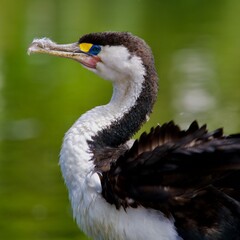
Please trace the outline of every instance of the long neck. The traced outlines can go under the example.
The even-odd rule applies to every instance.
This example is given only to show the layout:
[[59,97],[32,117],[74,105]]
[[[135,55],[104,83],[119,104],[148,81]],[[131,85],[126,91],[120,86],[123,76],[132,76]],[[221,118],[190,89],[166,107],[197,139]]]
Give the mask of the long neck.
[[153,105],[156,99],[157,93],[157,76],[155,71],[146,71],[145,75],[141,74],[136,74],[135,77],[123,79],[114,83],[114,91],[112,99],[107,105],[96,107],[82,115],[67,132],[64,139],[60,156],[60,163],[65,181],[70,191],[78,189],[81,181],[85,181],[86,175],[90,173],[94,169],[93,154],[94,150],[100,150],[109,147],[116,147],[126,142],[141,126],[146,120],[147,116],[151,113]]

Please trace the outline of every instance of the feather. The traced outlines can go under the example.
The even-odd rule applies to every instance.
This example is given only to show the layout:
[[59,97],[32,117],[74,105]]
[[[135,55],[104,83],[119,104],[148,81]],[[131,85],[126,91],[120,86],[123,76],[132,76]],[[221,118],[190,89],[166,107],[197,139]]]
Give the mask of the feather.
[[[159,210],[169,216],[173,216],[176,222],[176,226],[180,229],[181,235],[188,238],[196,238],[200,232],[204,239],[216,239],[221,230],[224,236],[225,232],[234,231],[236,234],[236,226],[240,226],[240,134],[224,136],[222,129],[218,129],[212,132],[207,131],[206,125],[199,127],[195,120],[187,130],[182,130],[172,122],[151,129],[149,134],[144,133],[134,143],[132,147],[119,157],[116,161],[112,162],[109,171],[103,172],[102,178],[103,196],[109,203],[114,204],[118,208],[136,207],[141,205],[147,208],[151,208]],[[228,224],[222,221],[223,218],[227,219]],[[192,227],[196,230],[191,231]]]

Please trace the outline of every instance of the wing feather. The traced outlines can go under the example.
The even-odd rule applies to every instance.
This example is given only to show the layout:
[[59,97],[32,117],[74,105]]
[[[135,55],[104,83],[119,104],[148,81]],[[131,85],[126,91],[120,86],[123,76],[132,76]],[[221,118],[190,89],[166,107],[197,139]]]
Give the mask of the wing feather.
[[[140,205],[149,208],[153,208],[159,210],[167,215],[173,216],[176,222],[176,226],[180,229],[181,235],[187,239],[195,239],[200,232],[208,239],[216,239],[220,231],[227,232],[231,230],[236,238],[236,231],[240,237],[240,232],[234,228],[237,224],[240,230],[240,134],[224,136],[222,129],[218,129],[212,132],[207,131],[206,125],[199,127],[195,120],[187,130],[182,130],[172,122],[151,129],[149,134],[143,133],[138,140],[136,140],[132,147],[111,164],[109,171],[103,172],[102,178],[103,196],[109,203],[114,204],[118,208],[136,207]],[[221,220],[220,215],[233,223],[227,225]],[[189,230],[195,227],[195,230],[189,236]]]

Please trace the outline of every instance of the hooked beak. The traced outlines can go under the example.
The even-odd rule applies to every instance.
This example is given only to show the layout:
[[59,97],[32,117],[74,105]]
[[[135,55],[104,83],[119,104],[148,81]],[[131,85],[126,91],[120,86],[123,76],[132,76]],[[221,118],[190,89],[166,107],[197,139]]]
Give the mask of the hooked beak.
[[66,44],[57,44],[49,39],[47,38],[43,38],[41,39],[34,39],[28,49],[28,54],[35,53],[45,53],[51,55],[67,58],[69,58],[77,61],[89,68],[95,69],[98,62],[102,61],[101,60],[98,56],[96,56],[83,52],[79,49],[79,47],[78,43]]

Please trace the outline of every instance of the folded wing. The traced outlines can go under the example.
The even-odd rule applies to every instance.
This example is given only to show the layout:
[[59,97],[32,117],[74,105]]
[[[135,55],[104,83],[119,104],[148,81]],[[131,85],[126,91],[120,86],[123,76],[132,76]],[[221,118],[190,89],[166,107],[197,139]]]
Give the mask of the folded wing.
[[218,129],[212,132],[208,132],[205,125],[200,128],[195,120],[186,131],[182,130],[172,122],[151,129],[149,134],[143,133],[138,141],[137,139],[132,147],[117,159],[117,161],[113,161],[108,171],[103,172],[102,179],[103,196],[110,204],[115,204],[116,208],[124,207],[127,212],[127,207],[135,207],[142,206],[159,210],[168,216],[173,216],[180,235],[184,238],[189,239],[208,239],[225,239],[221,237],[226,233],[227,239],[240,239],[240,134],[224,136],[222,129]]

